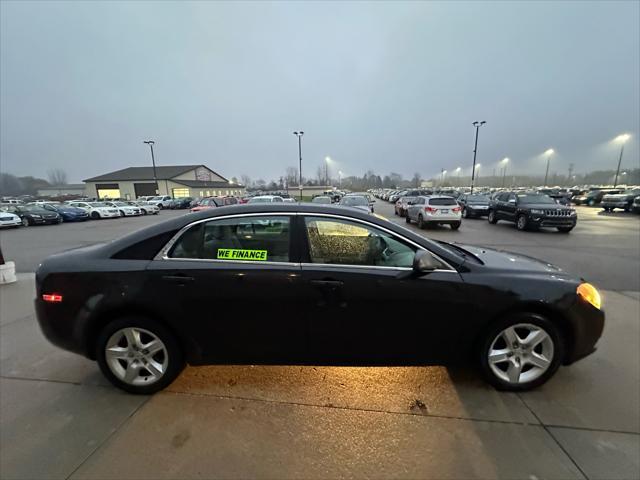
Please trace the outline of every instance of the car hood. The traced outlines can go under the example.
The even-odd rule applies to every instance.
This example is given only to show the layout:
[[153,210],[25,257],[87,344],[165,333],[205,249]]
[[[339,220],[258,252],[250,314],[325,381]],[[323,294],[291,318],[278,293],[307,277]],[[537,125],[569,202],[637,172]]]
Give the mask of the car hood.
[[634,197],[636,195],[632,194],[626,194],[623,193],[619,194],[607,194],[603,196],[603,201],[604,199],[611,200],[624,200],[630,197]]
[[551,204],[547,203],[543,203],[539,204],[532,204],[520,205],[523,207],[531,209],[537,209],[544,210],[548,209],[565,210],[571,210],[571,208],[555,203]]
[[71,207],[64,207],[66,208],[61,208],[57,211],[60,213],[80,214],[86,214],[85,210],[81,208]]
[[370,207],[362,205],[355,206],[341,205],[342,206],[347,208],[351,208],[356,209],[369,213],[371,212]]
[[500,269],[535,272],[558,273],[564,271],[556,266],[538,259],[521,254],[500,250],[483,247],[464,245],[458,245],[462,248],[468,251],[477,257],[488,267]]

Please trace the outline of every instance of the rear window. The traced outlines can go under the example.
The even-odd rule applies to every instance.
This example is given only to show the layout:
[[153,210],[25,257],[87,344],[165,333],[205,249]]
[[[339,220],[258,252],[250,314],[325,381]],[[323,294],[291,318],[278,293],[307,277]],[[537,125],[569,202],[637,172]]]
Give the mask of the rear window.
[[448,206],[457,205],[457,203],[455,199],[451,198],[434,198],[429,200],[429,205],[440,206]]

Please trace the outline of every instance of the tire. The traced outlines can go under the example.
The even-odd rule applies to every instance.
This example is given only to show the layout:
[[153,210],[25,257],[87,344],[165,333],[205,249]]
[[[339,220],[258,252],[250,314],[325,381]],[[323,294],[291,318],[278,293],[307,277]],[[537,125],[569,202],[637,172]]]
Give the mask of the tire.
[[[184,358],[179,343],[173,334],[162,325],[145,317],[130,316],[117,319],[106,325],[99,334],[96,344],[96,358],[100,368],[105,377],[115,386],[130,393],[147,395],[160,391],[170,384],[180,373],[184,367]],[[130,349],[127,337],[122,333],[124,329],[134,329],[139,332],[139,339],[142,344],[148,344],[149,340],[154,338],[160,341],[163,348],[151,357],[147,355],[142,355],[140,348],[131,355],[126,354]],[[153,370],[148,370],[141,364],[150,357],[155,365],[164,371],[154,380]],[[123,349],[122,359],[107,359],[106,350],[109,346],[113,349]],[[125,366],[136,365],[137,373],[131,382],[121,378],[128,370]],[[120,342],[114,344],[114,340],[119,338]],[[128,358],[133,355],[141,355],[137,357]],[[147,383],[150,378],[153,383]]]
[[463,208],[462,213],[462,218],[466,219],[470,217],[469,216],[466,208]]
[[61,216],[57,222],[58,224],[62,224],[64,222],[64,218]]
[[394,208],[394,213],[397,217],[399,215],[398,210]]
[[458,223],[454,223],[450,224],[451,229],[454,230],[458,230],[460,228],[461,224],[461,222],[456,222]]
[[587,205],[591,207],[595,206],[595,201],[594,199],[590,199],[587,203]]
[[125,217],[125,212],[121,210],[119,211],[120,217]]
[[491,224],[497,224],[498,220],[496,217],[494,210],[490,210],[488,214],[488,222]]
[[148,212],[144,209],[140,210],[142,211],[142,214],[143,216],[148,214]]
[[27,219],[26,217],[22,219],[22,225],[25,227],[31,226],[30,225],[28,218]]
[[410,224],[411,222],[411,220],[408,214],[408,212],[405,216],[405,220],[407,224]]
[[562,233],[567,233],[571,232],[571,230],[575,227],[557,227],[557,230]]
[[422,215],[419,215],[417,224],[419,229],[424,229],[426,225],[425,223]]
[[[555,324],[541,315],[523,312],[510,315],[499,320],[489,327],[480,339],[479,358],[481,370],[486,381],[498,389],[512,391],[522,391],[529,390],[543,384],[556,373],[564,357],[565,345],[560,330]],[[529,333],[536,330],[540,330],[546,335],[543,340],[532,348],[533,343],[527,344],[523,343],[524,336],[530,327]],[[503,360],[490,362],[489,358],[491,350],[506,350],[510,350],[507,355],[512,354]],[[507,346],[505,331],[513,326],[518,326],[510,331],[516,334],[517,348]],[[545,369],[541,366],[533,366],[528,360],[532,358],[539,362],[541,356],[547,360]],[[516,382],[510,380],[508,372],[514,366],[513,375],[518,374],[517,366],[519,362],[521,371]],[[494,358],[502,358],[504,354],[496,353]],[[537,353],[537,358],[532,354]]]
[[96,219],[100,219],[101,217],[99,213],[94,211],[93,213],[92,211],[90,217],[95,220]]
[[516,222],[516,226],[517,230],[522,231],[528,230],[527,229],[527,225],[528,221],[526,216],[522,214],[521,214],[517,216]]

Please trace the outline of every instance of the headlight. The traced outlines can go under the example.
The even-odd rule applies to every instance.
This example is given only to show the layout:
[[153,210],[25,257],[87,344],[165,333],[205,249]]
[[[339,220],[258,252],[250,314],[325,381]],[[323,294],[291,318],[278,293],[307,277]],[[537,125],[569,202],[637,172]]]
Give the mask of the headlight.
[[543,210],[535,209],[531,209],[531,211],[529,211],[533,214],[537,214],[540,215],[544,214],[544,212]]
[[577,215],[577,213],[575,209],[571,209],[570,214],[572,216],[573,216]]
[[577,290],[577,294],[590,304],[599,309],[601,308],[601,297],[599,293],[594,286],[588,283],[583,283],[578,286]]
[[41,218],[41,215],[33,214],[30,216],[33,218]]

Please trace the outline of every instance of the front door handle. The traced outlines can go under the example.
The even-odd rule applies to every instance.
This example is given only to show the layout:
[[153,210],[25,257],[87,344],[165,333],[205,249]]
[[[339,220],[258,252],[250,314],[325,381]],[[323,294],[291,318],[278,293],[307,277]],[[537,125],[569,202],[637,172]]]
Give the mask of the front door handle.
[[311,280],[310,282],[312,285],[324,287],[337,288],[342,286],[343,285],[343,281],[331,280]]
[[194,281],[194,277],[189,276],[185,275],[164,275],[166,276],[162,276],[162,279],[169,282],[178,283],[183,283],[192,282]]

